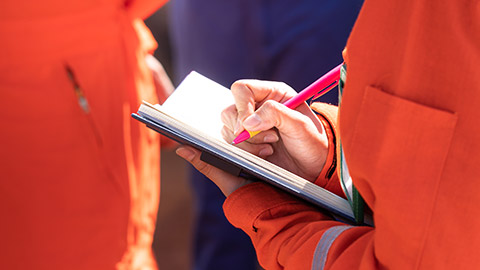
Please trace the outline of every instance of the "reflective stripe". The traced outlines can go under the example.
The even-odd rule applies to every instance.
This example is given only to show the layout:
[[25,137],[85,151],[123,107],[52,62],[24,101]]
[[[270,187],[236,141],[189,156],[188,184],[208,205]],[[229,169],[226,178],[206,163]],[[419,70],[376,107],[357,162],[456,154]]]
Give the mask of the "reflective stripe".
[[328,252],[333,242],[342,232],[352,227],[353,226],[342,225],[340,226],[336,226],[328,229],[322,236],[318,243],[315,251],[311,270],[323,270],[326,262]]

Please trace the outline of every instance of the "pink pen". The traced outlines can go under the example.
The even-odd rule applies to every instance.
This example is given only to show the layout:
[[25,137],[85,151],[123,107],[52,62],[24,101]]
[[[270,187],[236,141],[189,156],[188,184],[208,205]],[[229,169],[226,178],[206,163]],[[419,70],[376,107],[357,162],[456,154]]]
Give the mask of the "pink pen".
[[[310,98],[314,96],[317,98],[326,93],[337,85],[339,81],[340,73],[340,69],[343,64],[342,63],[308,86],[303,90],[293,97],[285,102],[284,105],[291,109],[294,109],[304,102]],[[250,131],[244,130],[233,140],[232,144],[237,144],[242,142],[254,136],[261,131]]]

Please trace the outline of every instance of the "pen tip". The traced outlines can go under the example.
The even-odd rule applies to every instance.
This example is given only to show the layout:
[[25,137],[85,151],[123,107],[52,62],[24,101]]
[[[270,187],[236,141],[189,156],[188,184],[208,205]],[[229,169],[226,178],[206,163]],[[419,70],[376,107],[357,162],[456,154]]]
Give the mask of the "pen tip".
[[235,142],[233,141],[229,144],[231,145],[235,145]]

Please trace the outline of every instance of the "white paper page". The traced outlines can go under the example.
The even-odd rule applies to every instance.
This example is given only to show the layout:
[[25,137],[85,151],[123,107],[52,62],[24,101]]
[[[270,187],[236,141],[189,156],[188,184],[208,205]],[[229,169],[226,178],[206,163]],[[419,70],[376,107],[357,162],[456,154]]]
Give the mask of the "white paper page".
[[173,117],[187,124],[208,134],[213,137],[223,140],[221,133],[223,126],[221,119],[221,112],[227,107],[235,103],[230,90],[196,72],[192,71],[181,83],[165,102],[161,106],[163,110]]

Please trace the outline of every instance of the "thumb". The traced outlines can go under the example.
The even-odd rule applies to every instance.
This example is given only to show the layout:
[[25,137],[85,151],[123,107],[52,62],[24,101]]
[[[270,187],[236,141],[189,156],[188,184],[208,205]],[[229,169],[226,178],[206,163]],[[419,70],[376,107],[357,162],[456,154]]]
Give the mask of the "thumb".
[[248,130],[259,131],[264,131],[276,127],[282,134],[293,137],[296,134],[305,131],[306,127],[310,125],[306,124],[311,121],[307,116],[295,110],[293,110],[278,102],[271,100],[264,103],[257,111],[245,119],[243,123],[244,128]]
[[210,178],[209,176],[212,175],[212,166],[200,160],[200,158],[201,152],[191,147],[187,146],[181,146],[176,150],[176,154],[183,158],[187,161],[191,163],[196,169],[206,176]]
[[203,174],[218,186],[224,195],[227,196],[240,187],[249,183],[251,183],[251,181],[232,175],[209,164],[199,159],[201,152],[191,147],[187,146],[180,146],[176,151],[177,155],[183,158],[192,164],[197,170]]

